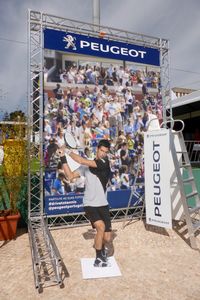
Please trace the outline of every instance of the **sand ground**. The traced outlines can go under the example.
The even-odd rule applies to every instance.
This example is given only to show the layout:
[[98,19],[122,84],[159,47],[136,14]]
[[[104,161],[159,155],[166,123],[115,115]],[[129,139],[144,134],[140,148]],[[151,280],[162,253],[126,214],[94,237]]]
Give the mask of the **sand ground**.
[[168,230],[157,228],[147,225],[142,221],[137,221],[130,224],[123,229],[122,222],[117,222],[113,223],[115,254],[115,258],[123,276],[119,277],[83,280],[82,275],[80,259],[86,257],[94,257],[94,249],[92,248],[94,235],[89,226],[55,230],[51,231],[60,252],[69,275],[64,281],[64,289],[57,286],[52,286],[44,288],[43,293],[39,294],[35,288],[33,274],[28,235],[26,231],[22,229],[18,229],[17,239],[6,242],[0,242],[0,300],[33,300],[37,299],[72,300],[135,300],[139,299],[150,300],[162,299],[167,300],[187,299],[200,300],[200,251],[191,249],[189,246],[175,230]]

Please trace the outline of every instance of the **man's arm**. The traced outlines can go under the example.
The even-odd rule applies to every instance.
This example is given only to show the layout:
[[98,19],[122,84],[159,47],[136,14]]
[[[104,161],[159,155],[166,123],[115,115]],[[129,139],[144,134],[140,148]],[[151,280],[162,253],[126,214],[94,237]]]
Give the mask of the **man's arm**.
[[75,179],[80,177],[80,176],[79,172],[76,171],[72,172],[67,163],[67,161],[63,163],[62,164],[62,168],[69,181],[72,182],[74,178]]
[[64,172],[64,173],[69,181],[72,182],[74,178],[75,179],[80,177],[80,176],[79,172],[75,171],[72,172],[67,162],[67,160],[65,154],[65,149],[66,148],[62,147],[58,149],[57,152],[60,157],[60,160],[62,164],[62,168]]
[[68,155],[74,160],[78,163],[82,165],[88,166],[89,167],[96,168],[97,166],[95,160],[91,160],[84,158],[77,154],[73,152],[69,152]]
[[[78,171],[74,171],[72,172],[68,164],[67,165],[67,160],[65,155],[65,151],[64,147],[61,147],[58,151],[58,153],[60,157],[62,164],[62,168],[65,174],[70,181],[74,181],[72,180],[80,177],[80,175]],[[89,167],[96,168],[97,166],[95,161],[89,160],[84,158],[77,154],[76,154],[69,150],[67,154],[75,161],[80,164],[85,165]]]

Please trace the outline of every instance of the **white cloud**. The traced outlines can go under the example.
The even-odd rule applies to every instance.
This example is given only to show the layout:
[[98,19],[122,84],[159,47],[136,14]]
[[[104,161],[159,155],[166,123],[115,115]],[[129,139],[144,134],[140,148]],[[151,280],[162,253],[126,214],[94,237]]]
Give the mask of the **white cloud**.
[[[199,13],[200,5],[200,1],[174,0],[153,0],[149,1],[143,0],[138,1],[132,0],[127,0],[118,2],[117,9],[113,9],[116,0],[110,1],[107,9],[104,14],[103,23],[109,26],[116,27],[131,31],[168,39],[170,43],[171,71],[172,76],[171,81],[171,87],[176,86],[200,89],[200,63],[198,58],[199,54],[200,44],[199,34],[200,22]],[[189,72],[178,71],[174,69],[182,69],[190,71],[195,71],[199,74],[194,74]],[[104,4],[107,0],[103,0]]]

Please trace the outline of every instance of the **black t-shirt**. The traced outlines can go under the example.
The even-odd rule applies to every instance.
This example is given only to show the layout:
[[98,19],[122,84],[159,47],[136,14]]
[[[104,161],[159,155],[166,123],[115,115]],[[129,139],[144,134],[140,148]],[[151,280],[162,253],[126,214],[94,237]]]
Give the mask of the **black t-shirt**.
[[107,184],[110,177],[110,171],[111,173],[110,166],[108,158],[103,158],[105,159],[95,159],[96,165],[97,163],[97,168],[89,168],[90,172],[97,176],[99,179],[103,187],[104,191],[106,191]]

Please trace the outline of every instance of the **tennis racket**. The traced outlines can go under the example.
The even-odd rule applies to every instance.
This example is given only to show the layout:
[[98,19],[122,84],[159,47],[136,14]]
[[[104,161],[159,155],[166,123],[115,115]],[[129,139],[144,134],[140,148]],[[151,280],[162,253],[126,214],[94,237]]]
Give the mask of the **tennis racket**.
[[64,134],[64,139],[66,147],[70,148],[71,149],[76,149],[77,147],[77,143],[74,137],[71,133],[67,132]]

